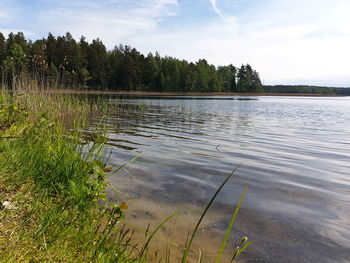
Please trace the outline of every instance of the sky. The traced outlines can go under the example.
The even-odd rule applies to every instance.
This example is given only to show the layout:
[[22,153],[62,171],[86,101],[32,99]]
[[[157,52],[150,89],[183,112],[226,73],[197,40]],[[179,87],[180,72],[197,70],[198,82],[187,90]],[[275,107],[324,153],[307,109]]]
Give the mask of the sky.
[[350,0],[72,0],[0,0],[0,31],[5,34],[21,31],[28,38],[34,40],[47,36],[48,32],[61,36],[68,31],[77,39],[83,35],[89,40],[99,37],[110,50],[120,43],[130,45],[145,54],[157,51],[161,54],[195,62],[200,58],[204,58],[210,63],[217,65],[232,64],[236,66],[249,63],[258,71],[264,84],[300,84],[334,86],[350,86],[350,8]]

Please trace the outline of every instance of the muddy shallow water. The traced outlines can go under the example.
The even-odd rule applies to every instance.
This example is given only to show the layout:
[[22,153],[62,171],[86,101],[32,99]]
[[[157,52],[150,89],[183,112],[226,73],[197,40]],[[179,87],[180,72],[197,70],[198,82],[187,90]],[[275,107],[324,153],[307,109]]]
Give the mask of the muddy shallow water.
[[145,229],[148,223],[155,226],[173,212],[186,211],[160,233],[155,245],[162,249],[168,236],[174,244],[173,262],[177,260],[176,247],[185,241],[189,227],[194,225],[196,219],[220,183],[237,165],[241,165],[235,175],[222,191],[201,228],[196,245],[201,248],[209,260],[214,257],[234,209],[245,185],[249,185],[248,191],[239,214],[227,253],[227,259],[244,234],[254,243],[240,259],[244,262],[350,262],[350,98],[344,97],[329,98],[291,97],[168,97],[155,96],[147,97],[138,96],[120,97],[112,95],[104,97],[111,102],[119,103],[121,99],[129,105],[145,105],[143,114],[130,112],[122,116],[108,115],[105,121],[109,131],[109,147],[112,151],[110,162],[116,165],[121,165],[139,154],[138,163],[129,164],[127,170],[111,177],[111,183],[125,194],[109,193],[111,200],[128,200],[129,208],[127,215],[128,224]]

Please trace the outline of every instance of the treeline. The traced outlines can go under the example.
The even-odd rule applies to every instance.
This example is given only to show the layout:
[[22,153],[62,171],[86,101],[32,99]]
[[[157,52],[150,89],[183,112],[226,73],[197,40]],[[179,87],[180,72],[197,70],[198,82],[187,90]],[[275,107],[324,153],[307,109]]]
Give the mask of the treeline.
[[47,37],[33,42],[25,38],[24,34],[20,32],[16,34],[10,33],[6,38],[0,31],[0,56],[1,76],[3,81],[11,82],[15,76],[21,72],[39,75],[40,77],[50,81],[57,81],[65,87],[81,87],[105,90],[179,92],[263,92],[263,88],[257,71],[248,64],[238,68],[232,65],[216,67],[205,60],[201,59],[194,63],[170,57],[161,57],[158,52],[154,54],[150,53],[146,56],[130,46],[120,45],[109,51],[100,39],[94,39],[90,44],[83,36],[77,42],[70,33],[56,37],[49,33]]
[[346,96],[350,96],[350,88],[333,88],[335,94],[337,95]]
[[265,85],[264,88],[265,93],[269,93],[290,94],[313,94],[330,95],[349,96],[350,94],[350,88],[330,87],[319,86],[299,85]]
[[264,88],[265,93],[276,93],[297,94],[335,94],[335,89],[331,87],[310,86],[306,85],[265,85]]

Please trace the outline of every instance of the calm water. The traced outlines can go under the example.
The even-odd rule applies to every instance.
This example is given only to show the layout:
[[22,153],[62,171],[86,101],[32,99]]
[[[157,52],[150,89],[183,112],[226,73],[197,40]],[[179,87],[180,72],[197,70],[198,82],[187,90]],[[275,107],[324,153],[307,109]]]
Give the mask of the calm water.
[[[108,116],[106,123],[109,128],[109,145],[113,151],[110,160],[114,165],[120,165],[141,153],[140,163],[130,164],[125,174],[114,176],[111,180],[118,189],[132,196],[130,218],[147,223],[163,218],[174,209],[190,207],[194,213],[203,208],[217,187],[232,169],[241,164],[235,176],[223,190],[214,206],[213,211],[202,231],[219,235],[226,228],[234,206],[247,183],[249,188],[235,228],[236,242],[243,235],[247,235],[253,244],[242,258],[246,262],[350,262],[350,98],[264,97],[124,97],[125,103],[133,105],[144,104],[146,108],[143,114],[127,114],[123,116]],[[208,234],[206,241],[205,234],[201,240],[210,249],[212,234]],[[105,99],[117,102],[120,98],[111,95]],[[186,219],[187,224],[193,223]]]

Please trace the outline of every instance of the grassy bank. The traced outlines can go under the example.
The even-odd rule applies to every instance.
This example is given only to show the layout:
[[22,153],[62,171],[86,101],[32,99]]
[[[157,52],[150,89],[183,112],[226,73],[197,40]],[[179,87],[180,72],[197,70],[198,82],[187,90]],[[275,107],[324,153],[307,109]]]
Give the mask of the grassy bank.
[[107,183],[106,172],[112,170],[106,166],[102,149],[104,138],[96,134],[87,140],[85,134],[76,132],[85,125],[89,113],[94,112],[94,105],[67,96],[49,95],[38,92],[25,93],[17,92],[12,96],[3,91],[0,96],[1,109],[0,114],[0,195],[1,207],[0,248],[1,262],[143,262],[144,258],[131,245],[131,233],[122,226],[124,203],[112,204],[104,202]]
[[[27,90],[16,88],[10,92],[6,90],[0,90],[0,262],[158,262],[154,255],[150,256],[149,247],[152,239],[160,228],[178,214],[170,215],[157,228],[146,231],[144,242],[137,245],[131,229],[124,225],[124,216],[123,211],[128,206],[122,201],[111,203],[107,201],[106,191],[108,184],[107,173],[117,173],[120,168],[108,166],[103,146],[107,139],[103,132],[93,132],[87,125],[89,118],[99,118],[107,110],[114,110],[122,115],[129,110],[121,105],[108,105],[104,103],[95,104],[83,99],[78,99],[72,96],[63,95],[58,92],[50,93],[34,88]],[[205,209],[193,231],[184,242],[182,263],[191,262],[190,258],[196,258],[196,262],[202,262],[201,254],[191,253],[191,245],[202,220],[218,193],[233,174],[232,172],[219,188]],[[221,257],[243,198],[241,198],[218,253],[217,262],[221,262]],[[240,246],[234,251],[233,260],[250,244],[245,237]],[[170,262],[165,257],[162,262]]]

